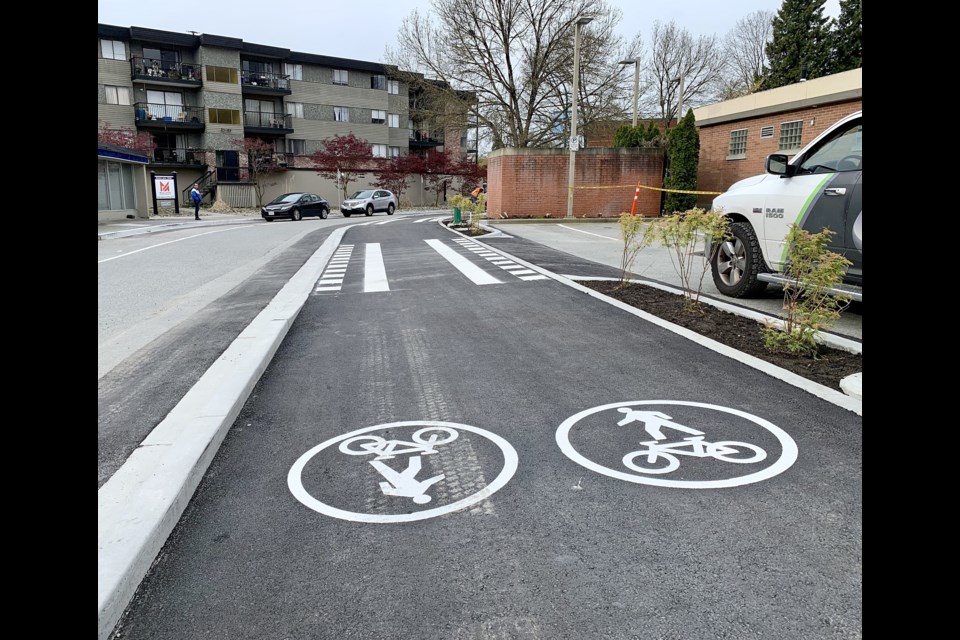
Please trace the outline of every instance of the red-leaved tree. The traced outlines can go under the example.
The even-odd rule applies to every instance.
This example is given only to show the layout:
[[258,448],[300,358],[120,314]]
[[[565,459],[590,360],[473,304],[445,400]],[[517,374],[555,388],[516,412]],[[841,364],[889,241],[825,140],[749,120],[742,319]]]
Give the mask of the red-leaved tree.
[[286,170],[277,164],[275,157],[275,145],[258,138],[233,139],[232,143],[240,148],[242,153],[247,159],[246,172],[249,180],[253,182],[257,197],[258,206],[263,207],[263,195],[267,186],[276,184],[276,175]]
[[405,154],[377,160],[376,180],[374,186],[392,191],[397,196],[398,202],[408,186],[408,179],[412,176],[422,173],[424,164],[422,157],[415,154]]
[[468,160],[459,160],[448,153],[430,153],[423,157],[421,172],[423,179],[424,189],[435,191],[435,207],[439,204],[440,194],[453,182],[454,178],[462,179],[465,189],[469,191],[485,182],[486,174],[486,168]]
[[113,129],[102,126],[98,129],[98,143],[109,144],[141,152],[150,155],[157,146],[151,134],[147,132],[140,132],[130,129]]
[[347,196],[347,186],[361,175],[374,168],[375,164],[370,143],[350,133],[346,135],[337,135],[323,140],[323,148],[311,155],[311,159],[319,175],[325,179],[338,180],[345,200]]

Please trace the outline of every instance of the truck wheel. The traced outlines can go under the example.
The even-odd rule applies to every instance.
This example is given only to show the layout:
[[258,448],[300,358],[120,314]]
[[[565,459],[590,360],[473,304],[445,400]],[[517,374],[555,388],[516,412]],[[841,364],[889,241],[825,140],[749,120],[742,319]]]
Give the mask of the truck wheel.
[[745,222],[739,222],[728,225],[729,237],[722,241],[711,261],[711,269],[714,282],[719,291],[725,295],[738,298],[756,297],[767,288],[767,283],[757,280],[758,274],[767,270],[757,236],[751,225]]

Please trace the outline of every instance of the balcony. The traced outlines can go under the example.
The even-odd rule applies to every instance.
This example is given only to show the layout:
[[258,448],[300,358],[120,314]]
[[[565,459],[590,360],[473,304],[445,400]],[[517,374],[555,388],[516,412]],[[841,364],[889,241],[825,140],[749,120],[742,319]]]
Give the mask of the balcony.
[[409,130],[409,144],[410,148],[417,148],[424,149],[439,146],[444,144],[444,133],[437,131],[433,132],[426,130]]
[[186,168],[199,168],[206,165],[204,150],[192,148],[179,148],[159,147],[153,150],[151,165],[173,168],[181,167]]
[[283,96],[292,94],[288,75],[278,74],[274,73],[241,71],[241,86],[243,94],[278,95]]
[[194,88],[202,87],[201,65],[197,64],[181,62],[173,62],[149,58],[135,57],[131,59],[131,76],[133,81],[166,86],[172,86]]
[[277,113],[246,111],[244,113],[244,131],[245,135],[251,134],[273,136],[280,136],[293,133],[292,122],[292,116]]
[[158,130],[169,131],[178,130],[201,131],[205,128],[203,107],[159,104],[139,102],[134,105],[135,111],[135,122],[138,128],[144,130]]

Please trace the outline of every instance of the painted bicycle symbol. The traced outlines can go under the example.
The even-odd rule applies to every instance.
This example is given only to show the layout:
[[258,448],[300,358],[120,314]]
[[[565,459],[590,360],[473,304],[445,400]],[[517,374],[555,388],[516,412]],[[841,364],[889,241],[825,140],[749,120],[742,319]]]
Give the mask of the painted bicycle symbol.
[[[643,448],[625,455],[622,460],[625,466],[634,471],[647,474],[667,474],[680,467],[680,455],[702,458],[710,457],[721,461],[742,464],[755,463],[766,459],[767,455],[763,449],[750,443],[732,441],[706,442],[704,432],[672,421],[671,417],[661,412],[653,411],[641,411],[628,408],[619,408],[618,411],[624,413],[625,417],[617,423],[619,427],[634,422],[643,422],[645,430],[654,440],[640,442]],[[662,442],[668,438],[663,432],[664,427],[691,434],[675,442]]]
[[[422,480],[417,480],[417,476],[422,468],[421,455],[428,455],[437,453],[435,446],[451,443],[459,437],[459,432],[451,428],[438,426],[423,428],[413,433],[410,441],[392,439],[388,440],[379,436],[369,435],[362,435],[344,440],[338,447],[342,453],[353,456],[377,455],[369,464],[387,480],[378,484],[383,494],[389,496],[410,498],[415,504],[425,504],[431,501],[432,497],[426,493],[430,487],[445,478],[444,473]],[[406,469],[402,471],[395,470],[381,461],[392,459],[401,454],[409,455]]]

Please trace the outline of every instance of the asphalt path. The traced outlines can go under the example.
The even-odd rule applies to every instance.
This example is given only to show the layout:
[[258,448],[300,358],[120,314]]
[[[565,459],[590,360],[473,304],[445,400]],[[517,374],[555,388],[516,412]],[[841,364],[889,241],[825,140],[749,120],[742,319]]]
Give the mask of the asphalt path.
[[[862,419],[858,415],[518,264],[435,225],[401,221],[351,227],[234,423],[196,493],[117,627],[117,638],[324,638],[337,639],[504,638],[737,638],[804,639],[862,636]],[[305,239],[286,265],[276,264],[266,279],[287,277],[318,238]]]

